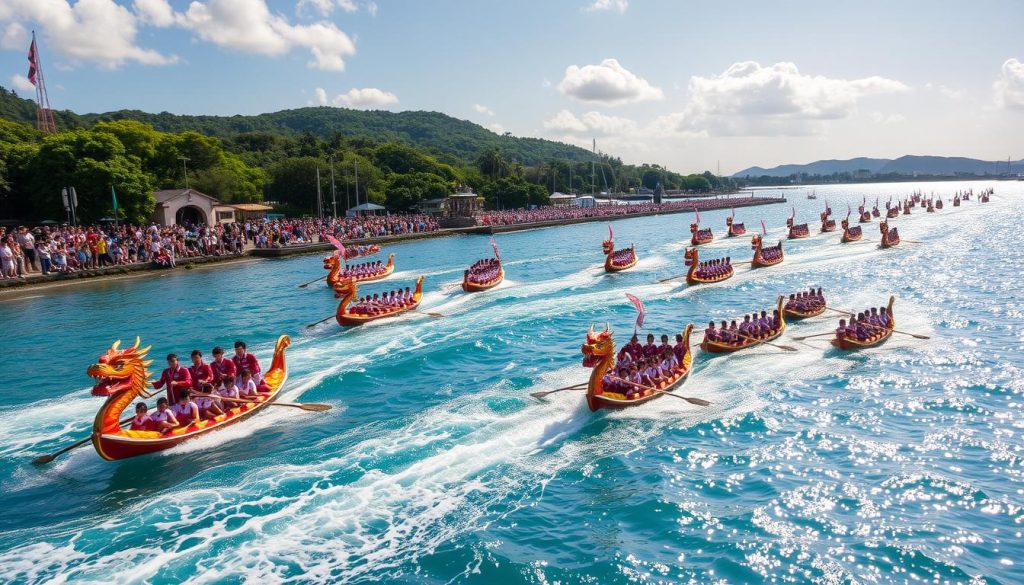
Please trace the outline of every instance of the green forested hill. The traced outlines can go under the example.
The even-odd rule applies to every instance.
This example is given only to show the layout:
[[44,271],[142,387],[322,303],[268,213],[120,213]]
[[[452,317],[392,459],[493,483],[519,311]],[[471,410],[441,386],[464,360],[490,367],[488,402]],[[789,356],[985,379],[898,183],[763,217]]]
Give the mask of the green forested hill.
[[[99,121],[129,119],[143,122],[162,132],[198,131],[205,134],[224,138],[247,132],[263,132],[295,137],[310,131],[325,140],[338,134],[350,140],[366,140],[378,143],[399,143],[417,147],[438,154],[450,155],[466,161],[474,160],[489,148],[498,148],[506,158],[530,166],[553,160],[591,161],[593,155],[587,150],[554,141],[498,135],[476,124],[436,112],[414,111],[398,112],[357,110],[323,106],[295,109],[249,116],[232,116],[178,115],[165,112],[156,114],[133,110],[122,110],[98,114],[77,114],[65,111],[56,112],[58,127],[89,127]],[[0,116],[11,120],[35,124],[35,104],[3,89],[0,93]]]

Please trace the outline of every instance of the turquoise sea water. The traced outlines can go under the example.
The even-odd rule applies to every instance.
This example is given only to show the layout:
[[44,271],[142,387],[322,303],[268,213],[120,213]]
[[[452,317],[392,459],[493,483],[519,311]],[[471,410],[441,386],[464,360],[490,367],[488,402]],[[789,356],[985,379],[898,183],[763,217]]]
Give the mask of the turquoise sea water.
[[[456,285],[465,266],[491,252],[485,237],[463,236],[396,245],[396,276],[360,289],[379,292],[426,275],[423,310],[444,313],[444,319],[415,315],[343,332],[332,320],[311,330],[303,325],[332,314],[337,303],[326,286],[295,287],[323,273],[319,256],[246,262],[0,298],[4,364],[0,394],[0,582],[307,583],[1024,583],[1024,452],[1024,338],[1019,219],[1024,211],[1024,182],[818,186],[816,202],[802,190],[785,191],[814,234],[825,197],[841,219],[847,204],[919,190],[943,195],[945,210],[894,219],[904,239],[924,242],[880,251],[876,223],[865,226],[865,243],[841,245],[836,232],[786,244],[785,264],[753,272],[741,266],[729,282],[696,288],[656,280],[681,272],[690,214],[615,221],[617,245],[636,243],[641,260],[631,272],[606,276],[601,269],[602,222],[497,236],[506,265],[507,282],[487,294],[465,295]],[[106,463],[87,446],[39,469],[28,462],[86,435],[102,399],[90,396],[85,368],[117,338],[152,344],[154,357],[246,339],[265,365],[280,333],[292,335],[286,399],[333,404],[326,415],[274,407],[243,424],[153,456]],[[799,347],[798,354],[763,348],[714,358],[697,351],[694,374],[679,393],[712,401],[707,409],[666,397],[619,413],[589,413],[579,392],[557,393],[541,404],[528,393],[586,380],[579,347],[589,324],[609,322],[624,342],[636,316],[625,291],[645,300],[650,331],[672,333],[686,325],[770,307],[777,294],[822,285],[831,305],[853,309],[882,305],[895,293],[899,329],[932,336],[928,341],[896,335],[883,347],[852,354],[835,352],[825,341],[794,342],[792,338],[835,328],[834,316],[793,324],[779,343]],[[737,219],[752,228],[765,218],[772,243],[781,237],[790,205],[737,209]],[[702,258],[750,259],[749,238],[734,238],[700,248]],[[992,204],[950,205],[955,189],[996,188]],[[702,221],[722,236],[726,211],[702,213]]]

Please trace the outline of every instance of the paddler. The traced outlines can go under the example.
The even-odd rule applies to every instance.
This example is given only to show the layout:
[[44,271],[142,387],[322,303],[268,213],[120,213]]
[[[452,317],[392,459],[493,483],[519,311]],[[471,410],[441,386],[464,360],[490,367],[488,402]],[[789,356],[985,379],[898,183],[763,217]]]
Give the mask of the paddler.
[[177,355],[171,352],[166,359],[169,368],[164,369],[159,379],[151,385],[156,389],[160,389],[167,385],[166,392],[169,402],[175,399],[180,391],[190,388],[192,385],[189,369],[180,366]]
[[192,401],[190,391],[187,389],[179,391],[177,403],[171,409],[180,426],[183,427],[189,427],[201,421],[199,409],[196,403]]
[[168,400],[164,397],[160,397],[157,401],[157,410],[149,417],[155,426],[155,430],[162,433],[168,433],[179,426],[178,421],[173,412],[168,405]]
[[251,373],[253,382],[254,381],[258,387],[262,382],[261,369],[257,359],[253,354],[247,352],[247,347],[245,341],[239,340],[234,343],[235,356],[232,359],[238,372],[243,372],[247,370]]
[[137,431],[152,431],[156,429],[156,424],[147,413],[148,409],[147,405],[143,402],[136,403],[135,415],[132,419],[130,430]]
[[209,365],[213,374],[213,382],[216,386],[221,384],[225,376],[236,376],[237,370],[233,361],[229,359],[224,359],[224,350],[219,346],[215,346],[212,351],[214,359]]
[[214,374],[211,366],[203,361],[203,356],[201,351],[197,349],[192,351],[190,356],[193,365],[188,368],[192,384],[192,389],[196,391],[200,390],[204,384],[212,383],[214,379]]

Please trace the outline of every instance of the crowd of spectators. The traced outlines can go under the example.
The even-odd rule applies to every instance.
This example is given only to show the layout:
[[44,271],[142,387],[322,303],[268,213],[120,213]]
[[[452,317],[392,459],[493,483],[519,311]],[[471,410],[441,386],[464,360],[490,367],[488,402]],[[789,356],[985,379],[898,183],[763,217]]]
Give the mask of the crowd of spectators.
[[174,266],[176,259],[212,255],[225,255],[240,254],[244,251],[245,241],[242,229],[235,224],[219,225],[215,228],[203,226],[146,226],[127,224],[82,226],[41,226],[30,228],[22,226],[9,231],[0,226],[0,279],[23,278],[31,274],[69,273],[98,268],[146,262],[155,262],[164,266]]
[[328,234],[342,241],[360,240],[366,238],[386,236],[394,236],[437,231],[440,227],[435,217],[428,215],[398,214],[368,215],[353,217],[299,218],[290,219],[286,218],[267,221],[246,222],[245,229],[247,236],[259,248],[285,246],[291,244],[325,241],[324,234]]
[[[491,211],[483,213],[478,221],[482,225],[514,225],[541,222],[594,218],[609,218],[670,210],[714,209],[727,208],[732,204],[728,198],[702,198],[683,201],[672,201],[659,204],[647,202],[584,207],[571,205],[500,211]],[[748,197],[743,199],[743,204],[749,204],[752,199]]]

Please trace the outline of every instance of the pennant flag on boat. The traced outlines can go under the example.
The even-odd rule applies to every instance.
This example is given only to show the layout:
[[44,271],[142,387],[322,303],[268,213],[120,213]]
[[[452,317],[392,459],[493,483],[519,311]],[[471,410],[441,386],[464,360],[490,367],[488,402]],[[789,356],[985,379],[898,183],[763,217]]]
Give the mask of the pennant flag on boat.
[[609,240],[613,240],[614,239],[613,234],[612,226],[610,222],[608,225],[609,236]]
[[694,209],[696,218],[696,223],[699,224],[700,222],[699,210],[695,207]]
[[761,222],[764,235],[767,235],[767,231],[765,223],[763,219],[761,219]]
[[731,209],[732,213],[731,217],[734,218],[735,216],[735,209],[734,207]]
[[497,244],[493,238],[490,238],[490,243],[494,251],[496,259],[500,260],[500,255]]
[[792,207],[792,212],[791,219],[795,219],[795,207]]
[[336,256],[340,256],[344,259],[346,250],[344,245],[332,235],[326,233],[325,236],[330,243],[335,246],[336,250],[334,254]]
[[37,50],[35,38],[33,36],[28,55],[29,67],[27,79],[35,86],[37,83],[37,73],[38,69]]
[[638,312],[638,315],[636,321],[636,328],[642,327],[645,317],[645,309],[643,304],[641,300],[635,296],[629,293],[625,293],[628,299],[634,306]]

